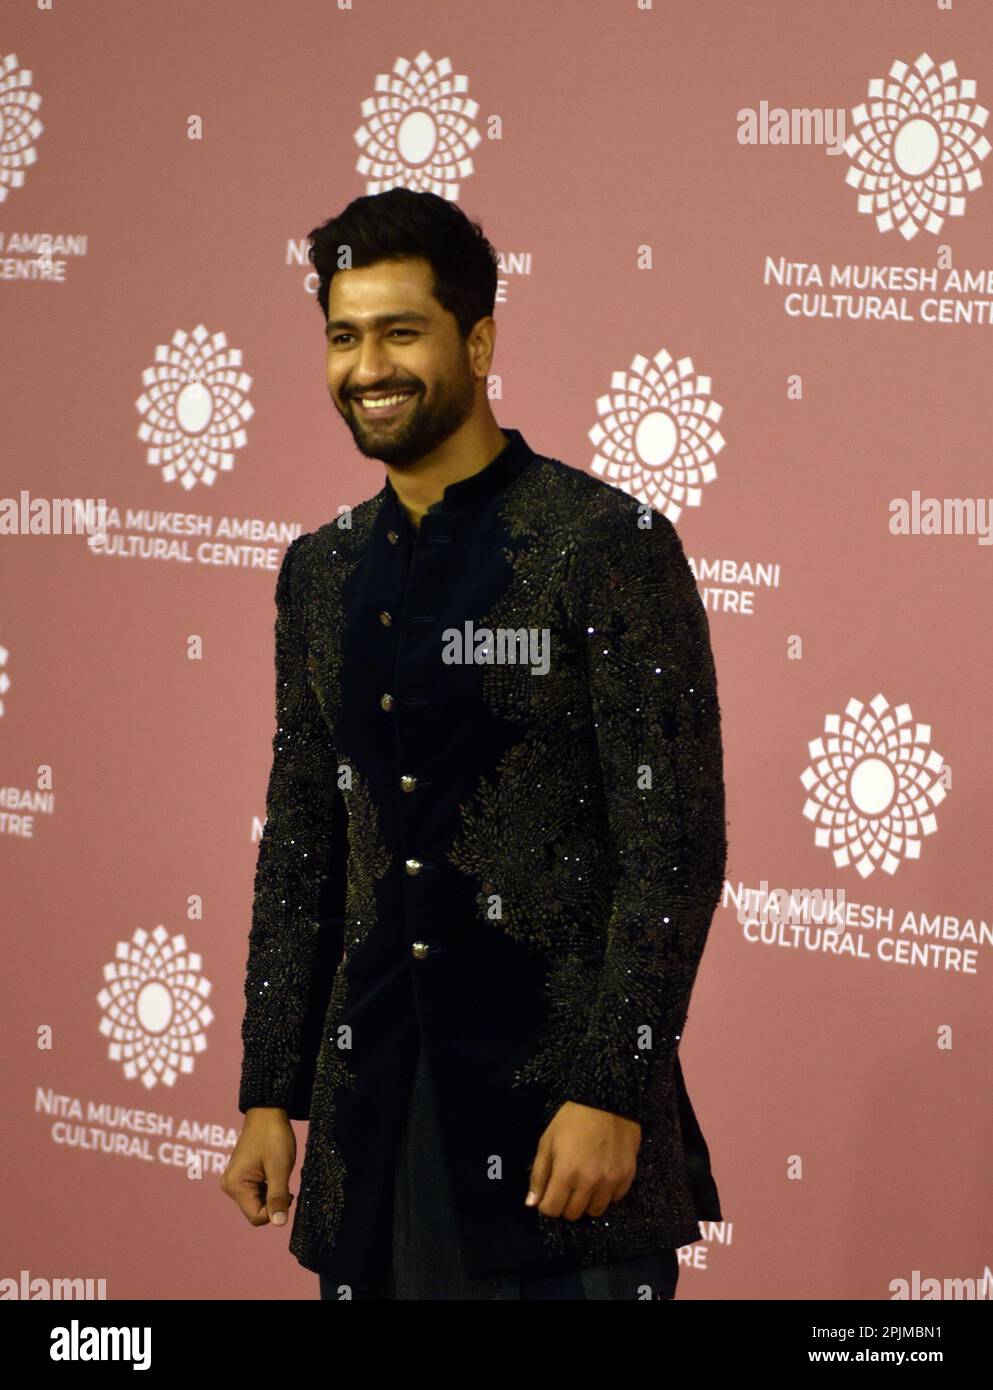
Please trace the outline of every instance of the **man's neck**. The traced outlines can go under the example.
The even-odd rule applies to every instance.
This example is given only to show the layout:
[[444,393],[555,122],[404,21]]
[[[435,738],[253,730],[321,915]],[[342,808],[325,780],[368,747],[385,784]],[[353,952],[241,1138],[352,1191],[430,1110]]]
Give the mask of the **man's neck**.
[[480,421],[469,420],[444,441],[439,448],[409,467],[386,466],[391,485],[415,529],[419,529],[420,522],[430,506],[441,499],[447,486],[474,475],[489,465],[510,442],[491,415]]

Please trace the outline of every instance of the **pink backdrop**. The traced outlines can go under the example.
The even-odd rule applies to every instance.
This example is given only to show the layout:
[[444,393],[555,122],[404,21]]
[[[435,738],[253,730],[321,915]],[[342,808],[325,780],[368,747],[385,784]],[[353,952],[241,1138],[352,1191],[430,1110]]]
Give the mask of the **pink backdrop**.
[[[359,455],[325,394],[322,323],[304,259],[306,231],[356,197],[398,181],[439,192],[479,219],[503,258],[493,412],[537,449],[585,470],[627,459],[619,484],[664,506],[686,467],[698,469],[699,490],[673,515],[709,606],[726,736],[730,873],[702,963],[681,1054],[727,1216],[684,1252],[680,1298],[890,1298],[893,1279],[981,1277],[990,1256],[990,641],[993,606],[988,538],[993,192],[986,106],[993,103],[993,10],[982,0],[779,0],[641,4],[582,1],[334,3],[96,4],[10,11],[0,39],[0,292],[3,304],[3,498],[103,497],[113,509],[103,552],[81,535],[3,535],[0,645],[6,1206],[0,1277],[104,1277],[109,1298],[317,1297],[317,1279],[286,1254],[286,1228],[252,1229],[217,1185],[236,1132],[244,960],[273,729],[273,585],[285,543],[380,489],[385,469]],[[743,894],[763,885],[845,894],[849,920],[838,934],[750,924]],[[893,507],[938,498],[941,534],[893,533]],[[948,534],[947,499],[962,499],[967,528]]]

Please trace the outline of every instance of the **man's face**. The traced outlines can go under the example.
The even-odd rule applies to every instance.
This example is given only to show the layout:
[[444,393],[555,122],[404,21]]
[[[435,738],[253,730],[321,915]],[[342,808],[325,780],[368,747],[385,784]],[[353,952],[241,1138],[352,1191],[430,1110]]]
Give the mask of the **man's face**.
[[[476,380],[470,365],[470,347],[460,339],[456,319],[432,296],[432,269],[426,260],[418,258],[399,261],[385,260],[368,267],[338,271],[330,282],[327,336],[327,381],[333,402],[349,428],[361,454],[396,466],[415,462],[447,439],[470,415],[476,403]],[[375,400],[401,394],[406,398],[398,404],[376,405]]]

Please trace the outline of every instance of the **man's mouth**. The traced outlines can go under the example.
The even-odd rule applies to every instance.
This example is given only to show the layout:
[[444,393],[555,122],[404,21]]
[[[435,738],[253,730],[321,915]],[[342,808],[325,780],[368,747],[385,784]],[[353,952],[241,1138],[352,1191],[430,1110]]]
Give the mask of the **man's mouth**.
[[352,398],[364,419],[382,419],[391,418],[401,413],[405,408],[409,400],[417,394],[415,390],[410,390],[379,397],[366,397],[356,396]]

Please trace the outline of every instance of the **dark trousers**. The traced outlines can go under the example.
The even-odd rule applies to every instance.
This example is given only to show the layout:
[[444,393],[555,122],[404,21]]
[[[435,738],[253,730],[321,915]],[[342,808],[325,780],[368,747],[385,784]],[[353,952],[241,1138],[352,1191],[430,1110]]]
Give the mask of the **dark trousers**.
[[441,1147],[429,1074],[421,1056],[416,1067],[409,1109],[396,1166],[391,1227],[379,1260],[380,1275],[373,1288],[357,1289],[338,1273],[320,1275],[321,1299],[438,1299],[587,1300],[606,1299],[673,1300],[679,1273],[676,1252],[670,1249],[637,1259],[536,1277],[498,1276],[471,1278],[464,1270],[448,1175]]
[[[600,1266],[595,1272],[588,1269],[524,1280],[516,1277],[496,1280],[498,1290],[487,1295],[471,1294],[450,1294],[451,1298],[472,1298],[517,1299],[529,1301],[555,1300],[586,1301],[592,1299],[634,1299],[673,1300],[679,1272],[675,1252],[670,1251],[665,1262],[658,1260],[653,1270],[655,1280],[633,1278],[629,1281],[631,1292],[616,1292],[617,1282],[622,1276],[618,1267]],[[322,1275],[320,1279],[321,1299],[341,1300],[345,1292],[335,1281]],[[379,1301],[389,1300],[397,1296],[385,1292],[373,1293],[350,1291],[350,1298]],[[599,1272],[612,1269],[612,1275],[604,1282]]]

